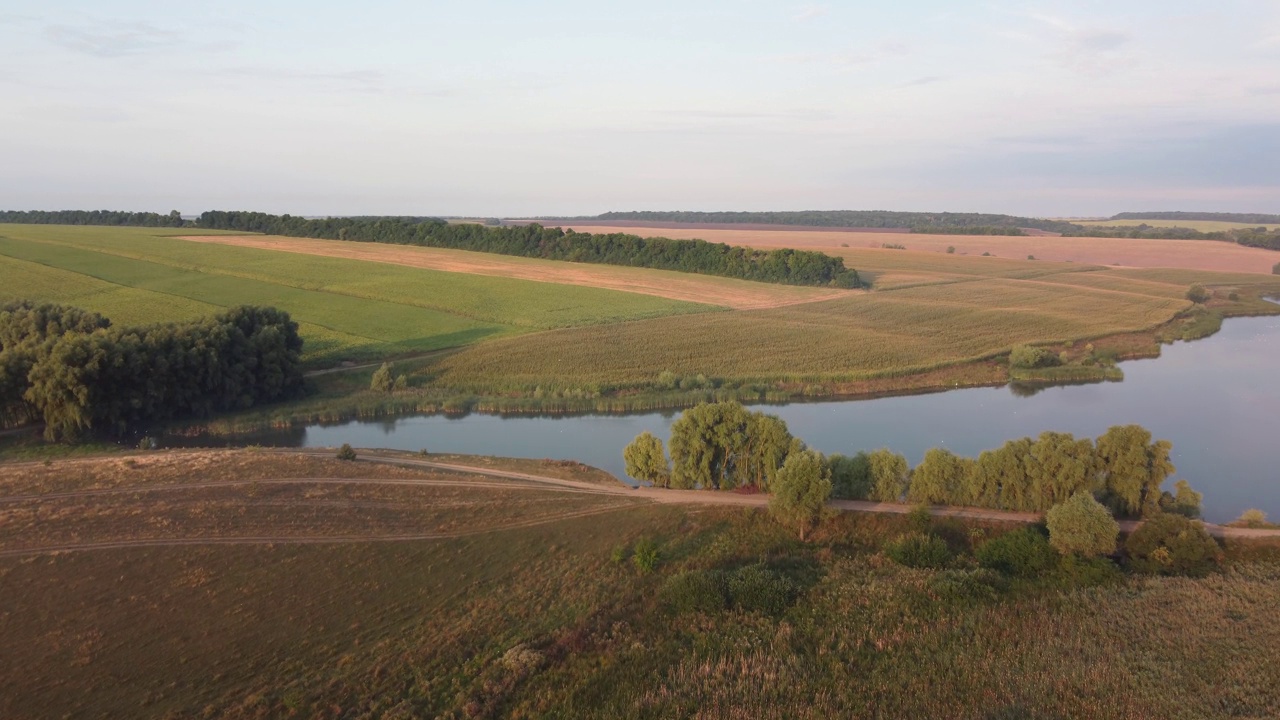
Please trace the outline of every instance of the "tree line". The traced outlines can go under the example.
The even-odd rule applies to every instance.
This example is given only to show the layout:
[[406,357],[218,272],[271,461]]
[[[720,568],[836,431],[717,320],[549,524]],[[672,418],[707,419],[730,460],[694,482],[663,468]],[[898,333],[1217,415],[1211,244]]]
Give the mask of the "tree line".
[[189,322],[129,327],[113,326],[107,318],[72,307],[19,301],[0,307],[0,415],[7,426],[43,420],[48,440],[73,440],[91,432],[118,435],[144,429],[154,423],[247,408],[300,395],[304,388],[300,362],[302,340],[287,312],[268,307],[240,306],[211,317]]
[[145,212],[111,211],[107,210],[85,211],[62,210],[64,211],[0,211],[0,223],[29,224],[88,225],[119,226],[162,227],[182,227],[188,224],[177,210],[164,214]]
[[885,449],[846,455],[819,456],[821,468],[815,473],[813,452],[789,432],[785,422],[775,416],[749,411],[737,402],[707,403],[688,410],[672,425],[668,461],[661,440],[648,433],[641,434],[623,451],[628,475],[662,488],[732,490],[747,487],[770,493],[780,484],[792,488],[785,470],[793,455],[815,481],[828,482],[833,496],[849,499],[981,507],[1012,511],[1045,512],[1083,491],[1094,496],[1119,516],[1143,516],[1165,511],[1198,513],[1199,495],[1181,480],[1174,495],[1160,488],[1175,469],[1170,459],[1171,443],[1153,440],[1150,432],[1138,425],[1114,426],[1096,440],[1054,432],[1008,442],[975,458],[960,457],[941,447],[929,450],[920,464],[912,469],[904,456]]
[[576,220],[655,222],[754,224],[865,228],[971,228],[1030,228],[1052,232],[1068,232],[1080,226],[1064,221],[985,213],[868,211],[837,211],[707,212],[685,211],[649,211],[607,212],[594,217],[572,218]]
[[1210,240],[1231,242],[1246,246],[1280,251],[1280,229],[1269,230],[1265,227],[1245,228],[1217,231],[1200,231],[1192,228],[1178,227],[1157,227],[1143,224],[1136,226],[1081,226],[1080,230],[1063,234],[1076,237],[1128,238],[1141,239],[1171,239]]
[[1280,224],[1280,214],[1243,213],[1192,212],[1174,211],[1163,212],[1123,212],[1112,216],[1109,220],[1171,220],[1232,222],[1261,225]]
[[672,270],[782,284],[828,286],[852,288],[862,286],[857,271],[845,267],[843,259],[816,252],[787,249],[761,250],[704,241],[641,237],[624,233],[594,234],[544,227],[537,224],[496,227],[473,224],[451,224],[431,218],[331,218],[315,219],[250,212],[207,211],[197,221],[198,227],[290,236],[448,248],[556,260]]

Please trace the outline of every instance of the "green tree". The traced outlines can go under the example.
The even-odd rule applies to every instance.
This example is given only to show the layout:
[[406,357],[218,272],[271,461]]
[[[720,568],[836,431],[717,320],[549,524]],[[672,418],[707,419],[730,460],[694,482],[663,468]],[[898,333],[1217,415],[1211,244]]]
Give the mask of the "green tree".
[[880,502],[900,502],[907,488],[909,473],[909,464],[904,456],[884,448],[868,453],[871,478],[871,486],[870,499]]
[[1170,459],[1172,444],[1164,440],[1153,442],[1149,431],[1139,425],[1113,426],[1097,440],[1096,461],[1105,498],[1118,512],[1131,515],[1145,515],[1158,511],[1162,484],[1176,469]]
[[672,463],[672,488],[732,489],[738,486],[740,464],[747,448],[747,433],[750,415],[738,402],[722,402],[701,404],[687,410],[672,425],[669,449]]
[[376,392],[388,393],[392,391],[394,387],[394,380],[391,371],[391,367],[389,363],[385,362],[373,373],[370,385],[370,389]]
[[1031,503],[1030,492],[1030,480],[1027,473],[1026,458],[1030,455],[1033,442],[1029,437],[1007,442],[997,450],[981,452],[968,478],[968,502],[976,506],[1018,510],[1026,510]]
[[357,458],[357,454],[350,444],[344,443],[339,449],[335,456],[338,460],[349,461],[355,461]]
[[808,530],[820,520],[832,490],[831,473],[826,461],[818,451],[807,450],[789,455],[774,482],[769,503],[769,511],[783,523],[798,527],[800,541],[804,540]]
[[1013,347],[1010,356],[1009,363],[1012,368],[1029,369],[1054,366],[1060,364],[1059,356],[1048,349],[1026,345],[1018,345]]
[[833,496],[846,499],[865,500],[870,496],[872,482],[869,456],[864,452],[860,452],[853,456],[834,454],[827,457],[828,466],[830,470],[833,487]]
[[394,390],[399,391],[405,390],[409,388],[409,381],[407,375],[402,373],[396,376],[393,387]]
[[1092,441],[1086,438],[1078,440],[1068,433],[1045,432],[1031,445],[1029,454],[1024,460],[1030,485],[1026,510],[1045,511],[1055,505],[1063,502],[1079,491],[1092,490],[1096,480],[1094,469],[1095,455]]
[[647,431],[639,435],[625,448],[623,453],[628,475],[638,480],[650,482],[656,487],[669,487],[671,475],[669,465],[664,452],[662,441]]
[[1223,553],[1217,544],[1200,523],[1180,515],[1160,513],[1144,521],[1140,527],[1128,536],[1125,547],[1131,566],[1137,571],[1152,574],[1202,576],[1208,574],[1222,562]]
[[1111,554],[1115,552],[1120,527],[1111,513],[1088,492],[1080,490],[1064,502],[1051,508],[1046,516],[1050,544],[1059,552],[1065,555],[1073,554],[1088,557]]
[[1192,284],[1189,288],[1186,294],[1186,298],[1191,301],[1198,304],[1202,304],[1211,299],[1212,295],[1206,288],[1199,284]]
[[1272,274],[1276,275],[1280,275],[1280,263],[1276,263],[1273,267],[1272,270]]
[[912,471],[906,499],[911,503],[934,504],[965,504],[969,495],[967,481],[973,464],[972,460],[958,457],[946,449],[934,448],[927,451],[922,462]]
[[1164,492],[1161,494],[1160,507],[1163,512],[1175,513],[1194,519],[1200,517],[1203,494],[1195,491],[1185,479],[1180,479],[1175,484],[1175,493]]
[[785,422],[778,417],[757,412],[748,417],[746,431],[746,444],[741,465],[742,484],[755,484],[762,491],[769,492],[773,482],[791,451],[794,439]]

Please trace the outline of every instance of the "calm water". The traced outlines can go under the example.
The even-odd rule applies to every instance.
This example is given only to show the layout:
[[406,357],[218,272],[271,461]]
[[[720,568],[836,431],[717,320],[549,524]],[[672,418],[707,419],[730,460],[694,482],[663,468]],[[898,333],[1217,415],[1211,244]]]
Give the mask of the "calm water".
[[[1220,333],[1208,339],[1165,347],[1161,359],[1124,362],[1124,382],[1049,388],[1029,397],[1018,397],[1007,388],[964,389],[935,394],[852,401],[755,407],[784,418],[793,433],[824,453],[846,453],[889,446],[917,463],[929,447],[942,446],[969,457],[1011,439],[1052,430],[1097,437],[1111,425],[1139,423],[1173,444],[1177,475],[1205,494],[1205,518],[1221,522],[1235,518],[1244,508],[1257,507],[1280,519],[1280,317],[1229,319]],[[665,439],[678,412],[623,416],[589,416],[558,418],[506,418],[476,414],[458,419],[424,416],[301,429],[263,441],[289,445],[374,447],[536,458],[576,459],[624,477],[621,449],[636,435],[647,430]]]

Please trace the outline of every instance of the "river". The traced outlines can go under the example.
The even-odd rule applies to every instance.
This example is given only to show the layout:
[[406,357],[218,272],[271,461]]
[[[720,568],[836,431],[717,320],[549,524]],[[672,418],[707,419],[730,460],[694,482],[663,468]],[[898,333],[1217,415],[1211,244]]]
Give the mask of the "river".
[[[847,401],[753,406],[784,418],[793,433],[821,452],[850,454],[886,446],[906,455],[914,465],[930,447],[941,446],[970,457],[1012,439],[1052,430],[1096,437],[1112,425],[1138,423],[1171,442],[1178,473],[1169,481],[1183,477],[1204,494],[1204,516],[1214,522],[1230,521],[1246,508],[1257,507],[1280,520],[1280,317],[1228,319],[1219,333],[1207,339],[1165,346],[1161,358],[1124,362],[1124,382],[1047,388],[1027,398],[1004,388],[963,389],[930,394]],[[460,418],[415,416],[378,421],[355,421],[333,426],[310,426],[274,439],[263,435],[262,442],[312,447],[341,445],[536,458],[576,459],[625,478],[621,450],[633,437],[646,430],[665,439],[678,412],[558,417],[504,417],[475,414]]]

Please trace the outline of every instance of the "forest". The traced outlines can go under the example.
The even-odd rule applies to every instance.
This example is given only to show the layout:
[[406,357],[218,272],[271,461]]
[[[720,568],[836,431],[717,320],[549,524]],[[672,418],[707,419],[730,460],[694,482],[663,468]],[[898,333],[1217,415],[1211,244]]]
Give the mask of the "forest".
[[302,345],[297,326],[287,313],[270,307],[241,306],[195,322],[118,327],[101,315],[66,306],[18,301],[0,307],[0,418],[5,426],[43,421],[48,440],[72,440],[93,432],[116,436],[146,429],[151,423],[212,414],[300,396],[304,389],[300,363]]
[[287,236],[437,247],[566,261],[662,269],[782,284],[856,288],[862,285],[856,270],[846,268],[842,259],[817,252],[780,249],[767,251],[698,240],[675,240],[664,238],[644,238],[626,233],[600,234],[581,233],[536,225],[494,227],[475,224],[448,224],[438,220],[389,218],[369,219],[345,218],[310,219],[251,212],[206,211],[196,223],[202,228],[262,233]]
[[1063,234],[1075,237],[1208,240],[1232,242],[1245,246],[1273,250],[1280,250],[1280,229],[1270,230],[1264,227],[1211,231],[1202,231],[1191,228],[1179,227],[1156,227],[1143,224],[1136,226],[1096,226],[1082,227],[1077,231]]
[[66,210],[62,211],[0,211],[0,223],[21,224],[97,225],[112,226],[166,227],[183,227],[186,223],[177,210],[162,215],[158,213],[98,210],[92,211]]

